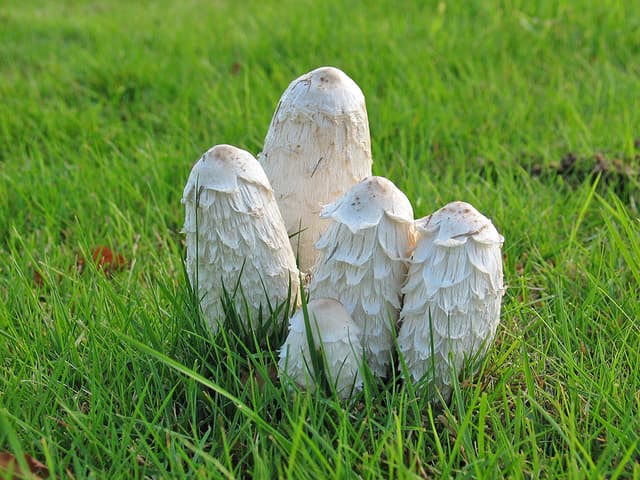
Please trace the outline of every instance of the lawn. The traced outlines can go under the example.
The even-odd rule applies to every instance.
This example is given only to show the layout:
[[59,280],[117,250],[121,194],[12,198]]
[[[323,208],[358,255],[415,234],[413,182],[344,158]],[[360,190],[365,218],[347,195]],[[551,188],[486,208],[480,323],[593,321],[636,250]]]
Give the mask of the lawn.
[[[42,463],[38,475],[62,478],[456,478],[640,478],[640,186],[640,10],[627,1],[349,1],[88,1],[4,0],[0,5],[0,409],[0,468],[12,454],[24,469],[31,458]],[[478,374],[462,376],[450,406],[431,405],[401,380],[369,384],[350,404],[318,393],[289,392],[272,374],[284,330],[265,340],[267,345],[229,334],[212,339],[203,328],[183,271],[182,190],[193,164],[212,144],[229,143],[258,154],[279,96],[294,77],[324,64],[340,67],[360,85],[367,99],[375,174],[388,177],[409,196],[418,219],[452,200],[467,200],[492,220],[504,237],[506,294],[497,338]]]

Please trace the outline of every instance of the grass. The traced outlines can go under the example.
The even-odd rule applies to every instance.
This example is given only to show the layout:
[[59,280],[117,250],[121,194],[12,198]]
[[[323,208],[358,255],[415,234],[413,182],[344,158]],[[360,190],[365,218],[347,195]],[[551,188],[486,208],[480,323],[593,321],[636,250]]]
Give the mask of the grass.
[[[381,2],[255,1],[60,2],[7,0],[0,9],[0,451],[34,456],[48,467],[52,477],[349,478],[479,477],[640,478],[640,234],[637,173],[640,166],[640,14],[627,1],[555,1]],[[340,67],[359,83],[367,98],[376,173],[390,178],[410,197],[418,218],[455,199],[468,200],[493,220],[505,238],[505,277],[509,286],[497,338],[478,376],[462,378],[449,408],[433,408],[402,383],[371,384],[349,405],[318,393],[290,392],[272,377],[280,337],[265,350],[232,338],[210,339],[200,324],[183,272],[181,191],[193,163],[214,143],[230,143],[259,153],[276,102],[292,78],[326,63]],[[94,248],[104,245],[126,258],[127,266],[106,274],[91,261]],[[599,177],[591,173],[597,156],[607,159]],[[558,167],[570,152],[578,159],[569,170]]]

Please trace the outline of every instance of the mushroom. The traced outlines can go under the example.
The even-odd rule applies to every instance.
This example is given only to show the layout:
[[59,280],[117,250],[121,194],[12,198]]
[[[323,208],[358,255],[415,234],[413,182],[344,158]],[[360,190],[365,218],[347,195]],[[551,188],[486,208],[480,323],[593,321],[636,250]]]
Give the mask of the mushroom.
[[407,273],[409,256],[413,246],[413,209],[407,197],[390,181],[384,177],[371,176],[356,184],[342,197],[322,210],[321,217],[330,219],[331,223],[316,245],[320,252],[317,264],[314,268],[309,292],[310,298],[331,297],[340,301],[362,331],[365,361],[376,376],[386,376],[394,348],[395,329],[401,306],[401,289]]
[[264,143],[263,151],[258,158],[271,182],[294,250],[297,254],[300,270],[306,273],[314,264],[317,254],[314,245],[328,222],[318,217],[322,206],[336,199],[357,182],[370,175],[372,165],[369,126],[364,96],[358,85],[341,70],[331,67],[322,67],[303,75],[292,82],[282,95],[272,119]]
[[255,327],[261,313],[269,314],[269,306],[286,301],[291,296],[297,298],[299,277],[290,243],[268,179],[258,161],[248,152],[229,145],[217,145],[208,150],[193,167],[184,190],[185,220],[183,231],[187,245],[186,268],[189,279],[196,290],[206,319],[214,333],[218,330],[218,325],[225,317],[223,302],[224,289],[231,293],[239,286],[235,296],[236,309],[246,322],[250,316]]
[[485,354],[495,335],[500,318],[501,301],[504,293],[501,247],[504,239],[489,220],[468,203],[458,201],[449,204],[429,216],[416,221],[417,242],[411,260],[407,281],[403,288],[404,302],[400,316],[401,327],[398,336],[398,344],[411,377],[415,382],[424,378],[430,398],[434,401],[440,394],[445,401],[451,396],[453,375],[458,376],[467,362],[478,362]]
[[[362,389],[362,380],[359,368],[362,356],[361,330],[339,301],[329,298],[319,298],[310,301],[307,305],[309,324],[311,329],[314,349],[324,356],[327,379],[334,385],[339,398],[346,399],[354,392]],[[312,391],[316,389],[316,371],[310,353],[309,338],[305,324],[304,312],[301,308],[290,320],[290,331],[280,351],[279,368],[279,376],[285,375],[299,385]]]

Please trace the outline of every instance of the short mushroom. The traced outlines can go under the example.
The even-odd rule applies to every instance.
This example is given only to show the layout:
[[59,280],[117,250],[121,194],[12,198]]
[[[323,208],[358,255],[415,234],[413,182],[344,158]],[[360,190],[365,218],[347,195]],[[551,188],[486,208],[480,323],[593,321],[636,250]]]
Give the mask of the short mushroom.
[[504,293],[501,247],[504,239],[489,220],[468,203],[458,201],[449,204],[429,216],[416,221],[417,242],[412,257],[406,284],[403,288],[404,301],[400,317],[401,326],[398,336],[398,345],[413,381],[424,380],[429,395],[434,401],[441,395],[446,402],[451,396],[453,375],[459,375],[466,362],[477,362],[484,356],[495,335],[500,318],[501,301]]
[[[224,287],[231,293],[239,285],[239,290],[235,296],[236,309],[245,320],[247,312],[255,324],[260,313],[269,314],[269,307],[285,301],[291,296],[297,299],[299,276],[288,236],[268,179],[258,161],[248,152],[229,145],[217,145],[208,150],[193,167],[184,190],[185,220],[183,231],[186,236],[186,268],[189,279],[197,292],[202,310],[212,330],[216,333],[219,324],[225,317],[223,302]],[[250,308],[246,313],[245,305]]]
[[[362,348],[360,328],[354,323],[349,314],[338,301],[328,298],[311,300],[307,305],[309,324],[312,331],[313,347],[318,353],[323,353],[328,381],[333,384],[339,397],[346,400],[352,393],[362,389],[362,380],[360,370]],[[292,380],[297,384],[312,391],[317,387],[316,373],[310,353],[309,342],[303,311],[301,308],[290,320],[290,328],[288,336],[280,351],[279,374]]]
[[409,256],[413,246],[413,209],[407,197],[390,181],[384,177],[371,176],[356,184],[343,196],[323,209],[321,217],[332,221],[316,245],[320,252],[317,263],[313,270],[309,294],[311,298],[330,297],[339,300],[345,307],[361,330],[364,350],[364,360],[375,375],[383,377],[387,374],[394,350],[394,339],[401,303],[401,288],[407,273]]

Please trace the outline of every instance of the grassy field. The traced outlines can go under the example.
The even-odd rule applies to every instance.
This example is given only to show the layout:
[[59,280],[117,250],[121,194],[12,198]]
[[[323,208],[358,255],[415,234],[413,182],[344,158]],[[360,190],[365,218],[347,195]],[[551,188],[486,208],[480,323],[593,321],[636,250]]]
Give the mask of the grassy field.
[[[640,240],[638,171],[640,160],[640,11],[624,0],[419,2],[221,1],[4,1],[0,12],[0,451],[14,455],[26,469],[24,453],[40,461],[54,478],[78,478],[414,478],[470,477],[485,478],[640,478]],[[293,78],[322,64],[341,67],[360,85],[367,99],[376,174],[387,176],[409,196],[418,218],[457,198],[470,202],[492,219],[504,237],[506,293],[497,339],[477,376],[462,378],[449,408],[432,407],[401,381],[370,385],[350,405],[310,392],[290,394],[272,375],[282,334],[271,337],[268,349],[231,337],[211,340],[200,326],[183,271],[181,192],[193,163],[211,145],[228,142],[258,154],[278,98]]]

